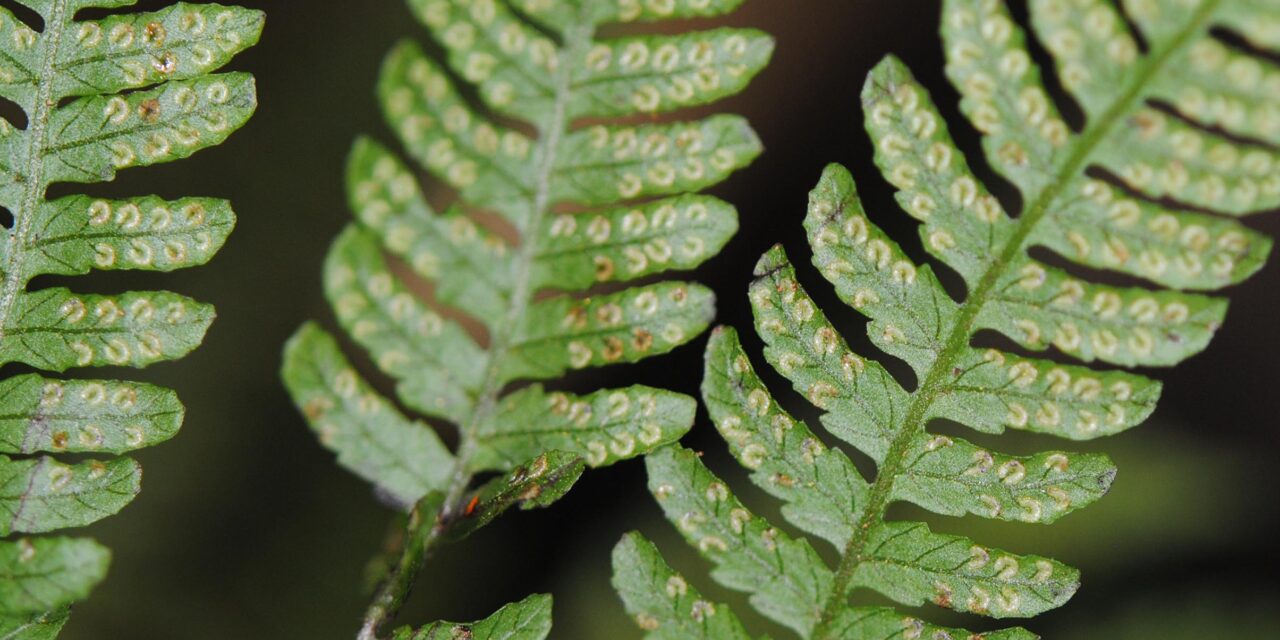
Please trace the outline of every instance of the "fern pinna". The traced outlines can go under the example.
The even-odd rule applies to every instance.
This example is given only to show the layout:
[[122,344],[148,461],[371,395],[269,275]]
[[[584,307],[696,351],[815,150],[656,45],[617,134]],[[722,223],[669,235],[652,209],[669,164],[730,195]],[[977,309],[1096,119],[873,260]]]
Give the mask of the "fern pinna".
[[[210,306],[170,292],[134,291],[116,295],[81,294],[62,287],[29,288],[36,275],[83,275],[95,269],[169,271],[205,263],[220,249],[235,223],[229,202],[207,198],[164,199],[151,195],[117,200],[81,195],[45,199],[51,184],[110,182],[118,170],[178,160],[223,141],[249,118],[257,105],[253,77],[242,73],[210,74],[258,40],[264,21],[261,12],[209,4],[177,4],[152,13],[105,12],[134,4],[134,0],[21,0],[35,24],[0,7],[0,94],[24,112],[25,128],[0,118],[0,204],[14,215],[0,245],[0,361],[57,372],[91,366],[142,366],[183,356],[200,343],[215,314]],[[0,541],[0,636],[7,638],[52,638],[66,622],[70,604],[84,598],[105,575],[110,551],[88,538],[29,536],[82,526],[118,512],[138,494],[142,469],[129,457],[98,459],[92,456],[126,453],[167,440],[178,430],[184,411],[173,391],[135,382],[52,378],[27,372],[0,380],[0,536],[17,536]],[[47,454],[85,454],[67,463]]]
[[[378,92],[386,118],[410,156],[457,195],[457,203],[437,214],[398,154],[371,140],[360,139],[351,155],[347,183],[356,220],[334,243],[324,270],[325,290],[340,323],[383,373],[396,380],[396,396],[405,407],[456,426],[460,444],[450,452],[429,426],[402,413],[359,378],[332,337],[312,323],[299,331],[286,349],[283,378],[311,425],[344,465],[411,510],[404,542],[364,622],[362,637],[372,637],[401,604],[425,556],[441,543],[459,538],[513,504],[544,506],[566,491],[586,466],[608,465],[677,440],[692,424],[696,401],[682,394],[639,386],[576,395],[531,385],[511,390],[516,381],[555,379],[569,371],[637,360],[667,352],[704,332],[714,314],[713,294],[702,285],[673,281],[617,286],[672,270],[690,270],[715,254],[737,229],[736,212],[725,201],[692,193],[719,182],[759,154],[759,141],[743,118],[723,114],[694,121],[634,124],[639,118],[710,103],[742,90],[772,54],[772,39],[754,30],[725,28],[668,35],[593,36],[600,25],[716,16],[734,10],[741,0],[581,2],[567,0],[411,0],[410,7],[444,49],[445,63],[436,62],[413,41],[398,44],[384,62]],[[397,277],[384,255],[389,253],[431,284],[435,304],[428,304]],[[508,474],[476,489],[476,474],[495,471]],[[464,314],[482,329],[472,334],[449,313]],[[472,85],[478,104],[463,95],[453,74]]]
[[[908,392],[876,361],[854,353],[805,292],[781,247],[775,247],[760,260],[750,297],[766,360],[821,412],[825,430],[875,461],[876,476],[868,482],[848,458],[776,404],[730,329],[717,330],[707,350],[704,400],[720,434],[756,484],[785,503],[781,513],[791,525],[836,547],[840,561],[828,567],[809,543],[749,512],[691,451],[671,447],[648,456],[651,492],[682,535],[715,565],[715,580],[750,594],[753,607],[805,638],[1034,638],[1019,628],[982,634],[943,628],[889,608],[853,605],[856,591],[868,588],[909,607],[928,603],[994,618],[1023,618],[1060,606],[1078,589],[1078,571],[1048,558],[1001,551],[961,537],[932,532],[924,523],[886,520],[888,505],[902,500],[942,514],[1047,524],[1098,499],[1108,490],[1116,471],[1106,456],[1051,451],[1029,456],[1006,455],[926,429],[932,420],[951,420],[989,434],[1012,428],[1080,440],[1116,433],[1140,423],[1152,410],[1161,386],[1137,373],[1076,365],[972,344],[976,332],[994,330],[1027,351],[1055,350],[1066,359],[1129,366],[1170,366],[1203,349],[1224,318],[1225,301],[1184,291],[1213,289],[1241,281],[1260,268],[1271,242],[1230,218],[1280,206],[1280,115],[1275,105],[1280,69],[1261,54],[1280,50],[1280,11],[1268,0],[1126,0],[1120,10],[1109,0],[1032,0],[1030,26],[1057,62],[1058,78],[1086,116],[1079,132],[1065,124],[1032,62],[1022,31],[999,0],[947,0],[941,17],[948,75],[961,96],[961,109],[981,135],[987,162],[1019,190],[1025,205],[1013,218],[974,176],[927,93],[893,57],[873,69],[862,96],[865,116],[880,168],[904,209],[919,220],[923,249],[961,276],[966,292],[960,303],[948,295],[929,266],[916,264],[864,214],[848,171],[832,165],[812,194],[805,224],[815,265],[843,301],[867,317],[871,343],[909,365],[918,383]],[[654,546],[633,532],[615,548],[615,583],[637,624],[656,638],[747,638],[741,623],[727,607],[709,602],[667,566]],[[1092,281],[1066,263],[1141,277],[1157,288],[1113,286]],[[1043,261],[1029,254],[1040,246],[1056,255]]]

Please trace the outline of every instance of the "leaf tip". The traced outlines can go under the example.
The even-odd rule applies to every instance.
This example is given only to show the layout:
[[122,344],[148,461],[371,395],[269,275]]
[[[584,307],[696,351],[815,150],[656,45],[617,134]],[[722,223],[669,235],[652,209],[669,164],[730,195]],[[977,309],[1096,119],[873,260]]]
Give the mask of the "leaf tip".
[[754,269],[753,274],[756,278],[761,279],[771,276],[778,271],[789,267],[790,263],[783,245],[779,243],[772,246],[759,260]]

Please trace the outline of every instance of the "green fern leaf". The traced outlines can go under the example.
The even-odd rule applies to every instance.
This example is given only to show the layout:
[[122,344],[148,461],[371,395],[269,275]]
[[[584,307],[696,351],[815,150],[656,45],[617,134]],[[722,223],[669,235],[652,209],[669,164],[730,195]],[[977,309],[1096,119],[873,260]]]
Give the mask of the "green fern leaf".
[[[655,357],[687,343],[706,330],[715,312],[711,290],[691,282],[653,279],[668,272],[693,269],[717,253],[737,229],[737,213],[727,202],[695,193],[719,182],[757,157],[761,144],[744,119],[723,114],[690,121],[635,123],[640,118],[705,105],[742,90],[772,55],[772,40],[755,30],[722,28],[669,35],[594,36],[600,25],[725,14],[740,1],[583,3],[572,0],[526,2],[410,0],[411,8],[445,51],[439,63],[413,42],[400,42],[386,58],[377,90],[384,114],[408,156],[457,196],[457,203],[437,212],[408,164],[394,151],[370,139],[357,140],[348,166],[348,192],[356,220],[335,241],[324,268],[324,289],[342,328],[366,351],[379,371],[395,380],[395,396],[404,408],[457,426],[460,444],[449,452],[431,430],[370,391],[328,335],[309,324],[287,345],[282,377],[315,431],[342,463],[402,506],[416,505],[411,522],[450,529],[449,535],[427,535],[429,543],[454,539],[485,523],[520,493],[501,482],[471,493],[475,474],[537,468],[553,450],[566,480],[541,486],[537,504],[546,504],[575,481],[571,459],[595,468],[635,457],[677,440],[692,424],[696,401],[684,395],[642,386],[600,390],[581,395],[514,383],[556,379],[570,372]],[[385,590],[366,622],[365,638],[399,605]],[[409,272],[430,282],[430,303],[402,276]],[[421,499],[443,493],[441,513],[423,513]],[[387,589],[407,588],[394,573]]]
[[0,619],[0,638],[7,640],[51,640],[57,636],[69,618],[69,610],[36,614],[26,618],[6,618]]
[[403,417],[390,402],[380,397],[356,375],[334,339],[314,324],[307,324],[295,335],[290,344],[291,359],[285,373],[290,388],[333,389],[328,393],[313,395],[301,406],[304,413],[315,420],[324,415],[326,421],[315,428],[322,442],[339,452],[340,463],[360,476],[375,482],[394,499],[401,503],[411,504],[432,490],[446,484],[455,458],[427,425]]
[[626,535],[614,549],[613,560],[616,569],[613,581],[615,588],[622,596],[640,628],[651,632],[648,637],[666,640],[689,640],[696,639],[719,640],[746,640],[750,638],[740,621],[725,605],[708,601],[680,575],[670,568],[654,545],[636,531]]
[[[112,180],[118,170],[178,160],[220,143],[247,120],[257,106],[253,78],[244,73],[212,73],[258,39],[264,20],[260,12],[216,5],[175,4],[155,12],[114,14],[98,19],[75,19],[79,10],[123,8],[133,0],[23,0],[44,22],[40,31],[0,7],[0,95],[21,107],[29,123],[22,130],[0,119],[0,202],[15,218],[0,244],[0,364],[17,363],[55,372],[90,366],[141,366],[181,357],[199,345],[214,316],[212,307],[173,293],[149,290],[112,295],[81,294],[62,287],[29,289],[31,279],[44,275],[80,275],[95,270],[169,271],[206,263],[224,243],[235,222],[228,202],[205,198],[166,200],[153,196],[114,200],[77,195],[46,200],[48,187],[60,183],[95,183]],[[87,525],[121,510],[138,494],[142,470],[132,458],[86,459],[68,465],[47,454],[123,454],[167,440],[179,429],[184,409],[172,391],[133,382],[54,379],[31,373],[0,380],[0,536],[25,536]],[[67,620],[67,606],[85,597],[105,575],[110,552],[88,539],[19,537],[0,541],[0,634],[7,638],[52,638]]]
[[105,576],[110,552],[93,540],[64,538],[24,538],[0,548],[0,565],[4,579],[0,584],[0,591],[4,596],[0,614],[7,618],[20,618],[49,607],[49,603],[66,604],[85,598],[93,586]]
[[455,516],[459,522],[446,524],[445,539],[460,540],[486,524],[511,507],[516,506],[525,510],[549,506],[567,493],[584,471],[585,463],[581,458],[573,454],[550,450],[533,459],[525,466],[521,466],[484,484],[467,501],[467,507]]
[[[924,523],[886,520],[889,505],[906,501],[938,514],[1047,524],[1105,495],[1116,472],[1106,455],[1050,451],[1028,456],[1007,455],[927,430],[930,421],[944,418],[990,434],[1013,428],[1084,441],[1128,429],[1151,414],[1161,386],[1144,376],[973,346],[978,331],[993,330],[1028,351],[1056,350],[1059,359],[1127,366],[1172,366],[1203,349],[1221,324],[1227,302],[1186,289],[1214,289],[1244,280],[1264,263],[1272,242],[1229,218],[1280,207],[1274,110],[1262,94],[1262,75],[1279,73],[1257,52],[1226,45],[1211,30],[1231,29],[1268,53],[1280,49],[1280,12],[1263,2],[1133,0],[1123,3],[1127,17],[1106,0],[1031,1],[1031,26],[1054,56],[1060,80],[1086,114],[1082,131],[1071,131],[1048,96],[1017,24],[996,0],[948,0],[942,16],[948,75],[961,95],[961,108],[981,134],[987,161],[1018,188],[1026,205],[1011,217],[971,172],[929,96],[899,60],[888,58],[870,73],[862,99],[878,165],[905,210],[918,219],[924,250],[960,275],[967,291],[959,303],[945,291],[929,265],[918,265],[865,215],[849,171],[831,165],[812,194],[805,223],[815,266],[844,302],[869,318],[867,333],[873,345],[910,366],[918,384],[904,388],[881,363],[855,354],[802,287],[780,245],[758,263],[750,297],[766,360],[817,408],[826,431],[868,456],[877,466],[873,480],[864,479],[848,456],[783,410],[757,376],[733,329],[717,329],[707,349],[703,397],[719,432],[754,483],[781,501],[787,523],[836,547],[839,563],[828,567],[809,543],[751,513],[692,452],[672,446],[647,456],[651,492],[687,541],[715,565],[713,579],[750,595],[751,606],[805,638],[1034,638],[1021,628],[985,634],[940,628],[889,609],[854,606],[858,590],[874,590],[905,606],[935,605],[994,618],[1026,618],[1063,605],[1079,587],[1079,572],[1052,559],[997,550],[958,536],[934,533]],[[615,550],[615,581],[630,613],[655,638],[690,627],[694,611],[652,576],[670,575],[654,551],[628,536]],[[1034,246],[1050,249],[1060,261],[1144,278],[1152,287],[1107,285],[1031,255]],[[727,620],[723,638],[742,635],[731,611],[715,606]],[[1124,18],[1131,18],[1150,48],[1142,53]]]
[[552,600],[549,595],[533,595],[519,602],[506,605],[484,620],[472,623],[436,622],[417,630],[403,628],[396,631],[391,640],[447,640],[461,638],[473,640],[543,640],[550,633]]

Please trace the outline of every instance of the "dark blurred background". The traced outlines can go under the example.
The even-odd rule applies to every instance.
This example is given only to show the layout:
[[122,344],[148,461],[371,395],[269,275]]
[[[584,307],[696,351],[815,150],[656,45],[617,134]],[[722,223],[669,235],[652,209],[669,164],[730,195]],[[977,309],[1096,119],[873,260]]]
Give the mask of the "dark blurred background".
[[[315,442],[276,377],[281,344],[306,318],[333,319],[320,294],[320,267],[327,245],[349,218],[342,186],[343,161],[353,137],[362,132],[393,141],[379,118],[372,91],[381,56],[399,37],[427,38],[399,0],[371,2],[241,0],[270,13],[264,41],[234,64],[257,75],[262,106],[255,118],[226,144],[178,164],[125,173],[115,184],[88,188],[96,194],[220,195],[233,200],[241,222],[226,248],[210,267],[169,275],[104,275],[73,282],[81,289],[170,288],[216,304],[220,315],[203,347],[185,360],[129,374],[177,387],[190,413],[177,439],[139,455],[146,469],[143,494],[125,512],[90,529],[116,553],[108,580],[76,612],[65,639],[351,638],[367,601],[363,568],[382,543],[393,514]],[[1073,448],[1108,451],[1121,471],[1109,498],[1050,527],[928,517],[935,530],[970,534],[1013,551],[1051,555],[1083,570],[1084,585],[1070,605],[1026,625],[1050,638],[1154,638],[1279,637],[1276,479],[1279,341],[1275,335],[1280,259],[1231,292],[1235,307],[1209,351],[1173,371],[1155,373],[1167,382],[1163,403],[1150,422],[1124,435]],[[807,195],[825,163],[837,161],[852,167],[873,219],[922,258],[913,222],[892,203],[891,191],[872,166],[858,96],[866,72],[887,52],[902,56],[934,93],[982,176],[999,185],[977,155],[974,133],[958,115],[955,94],[942,79],[936,1],[873,0],[753,0],[724,23],[758,27],[778,38],[775,61],[744,94],[715,108],[744,114],[755,124],[768,150],[759,161],[713,191],[739,206],[743,229],[723,254],[693,276],[713,286],[720,296],[720,321],[748,329],[750,315],[745,293],[755,259],[774,242],[783,242],[801,268],[801,280],[866,354],[863,320],[837,302],[829,286],[810,268],[801,225]],[[751,615],[742,597],[717,587],[660,514],[645,490],[642,464],[590,472],[568,498],[548,511],[513,513],[431,562],[399,621],[417,624],[440,618],[469,621],[536,590],[555,594],[556,638],[639,638],[609,587],[609,549],[625,531],[638,527],[660,544],[674,565],[716,599],[728,601],[760,632],[788,638],[789,633]],[[626,369],[606,369],[578,381],[587,387],[636,381],[697,393],[703,339],[665,357]],[[762,514],[777,516],[776,502],[762,497],[728,461],[722,444],[702,414],[686,445],[706,450],[709,462]],[[1021,452],[1069,445],[1017,435],[999,438],[1002,450]],[[806,405],[769,376],[783,402],[799,413]],[[1273,216],[1250,224],[1280,236],[1280,220]],[[982,623],[929,612],[930,618],[981,627]],[[758,355],[759,342],[747,333],[747,349]],[[168,2],[145,0],[140,6],[154,10]],[[904,508],[894,517],[922,517]]]

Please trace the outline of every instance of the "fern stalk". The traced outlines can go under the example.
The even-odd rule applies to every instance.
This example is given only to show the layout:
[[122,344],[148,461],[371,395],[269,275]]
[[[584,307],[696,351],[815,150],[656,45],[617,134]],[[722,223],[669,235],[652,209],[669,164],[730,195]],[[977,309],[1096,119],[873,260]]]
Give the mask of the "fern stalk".
[[[512,267],[513,293],[510,311],[491,337],[490,350],[496,354],[504,354],[512,342],[513,330],[525,315],[532,300],[530,282],[533,260],[540,246],[532,232],[540,227],[548,211],[550,201],[551,173],[555,165],[556,152],[568,125],[565,115],[565,105],[569,95],[568,84],[574,68],[563,64],[556,76],[555,106],[550,118],[538,128],[546,134],[537,144],[537,190],[528,224],[518,229],[520,236],[529,240],[521,244]],[[474,475],[467,470],[476,446],[474,435],[484,421],[492,417],[505,384],[501,376],[502,360],[500,356],[492,359],[486,370],[482,393],[470,422],[460,432],[461,442],[441,517],[447,516],[469,487]],[[594,30],[589,24],[566,30],[566,58],[575,59],[590,44]]]
[[438,500],[438,494],[433,494],[436,500],[425,500],[412,510],[404,531],[398,542],[399,552],[392,550],[395,562],[366,611],[363,623],[358,635],[359,640],[372,640],[377,638],[378,629],[387,621],[394,618],[409,596],[418,574],[433,551],[440,536],[440,529],[435,524],[442,516],[443,503]]
[[[418,573],[429,558],[436,542],[441,540],[441,529],[435,523],[446,523],[455,519],[463,497],[473,484],[474,474],[468,468],[476,447],[474,435],[484,422],[491,418],[506,384],[500,375],[501,357],[494,357],[487,368],[483,389],[471,420],[459,431],[460,441],[444,500],[434,509],[424,514],[415,506],[405,535],[406,544],[393,572],[385,581],[366,613],[360,636],[361,640],[374,640],[377,631],[387,619],[394,618],[399,608],[407,598]],[[568,125],[565,115],[573,67],[563,64],[556,76],[555,107],[547,121],[537,128],[547,134],[537,143],[537,191],[534,199],[533,214],[526,225],[518,229],[520,237],[531,238],[530,230],[538,229],[548,212],[552,171],[559,143]],[[538,241],[522,242],[512,267],[514,286],[513,302],[507,316],[491,336],[490,350],[496,354],[503,354],[513,338],[513,330],[524,316],[532,299],[530,283],[533,259],[538,249]],[[590,24],[567,29],[565,51],[569,59],[576,59],[592,41],[594,29]]]

